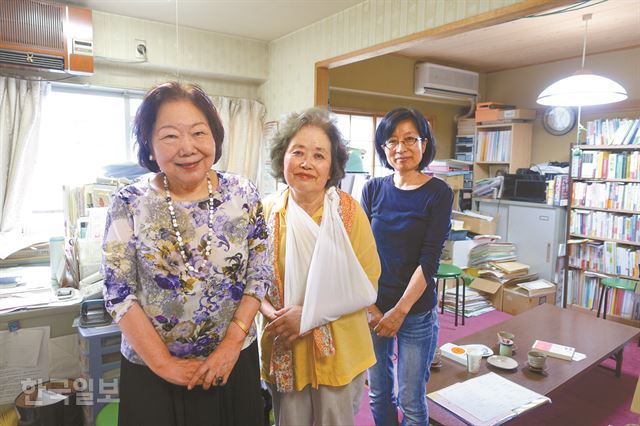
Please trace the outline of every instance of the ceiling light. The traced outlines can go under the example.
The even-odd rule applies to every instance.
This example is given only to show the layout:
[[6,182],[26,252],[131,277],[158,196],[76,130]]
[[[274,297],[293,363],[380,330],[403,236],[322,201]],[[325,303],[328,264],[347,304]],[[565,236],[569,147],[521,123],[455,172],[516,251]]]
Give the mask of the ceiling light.
[[582,57],[582,69],[573,75],[562,79],[552,84],[543,91],[537,98],[537,103],[542,105],[559,106],[581,106],[607,104],[621,101],[627,99],[627,92],[621,85],[614,81],[605,77],[591,73],[584,69],[586,50],[587,30],[588,22],[591,18],[592,14],[586,14],[582,16],[585,23],[585,28]]

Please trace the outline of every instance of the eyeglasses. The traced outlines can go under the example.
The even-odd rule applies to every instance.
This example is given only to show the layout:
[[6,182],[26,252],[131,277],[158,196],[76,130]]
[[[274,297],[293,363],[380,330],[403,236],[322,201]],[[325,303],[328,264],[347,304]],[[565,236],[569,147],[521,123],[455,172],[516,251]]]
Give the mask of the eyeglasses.
[[405,147],[410,147],[414,145],[418,142],[422,142],[424,139],[420,137],[408,136],[403,139],[391,138],[386,141],[383,145],[388,149],[396,149],[400,143],[404,143]]

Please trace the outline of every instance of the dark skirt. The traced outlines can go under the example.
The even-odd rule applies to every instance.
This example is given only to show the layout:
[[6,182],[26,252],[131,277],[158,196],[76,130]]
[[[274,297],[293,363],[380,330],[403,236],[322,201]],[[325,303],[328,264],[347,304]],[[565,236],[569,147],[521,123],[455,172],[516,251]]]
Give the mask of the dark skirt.
[[257,342],[255,342],[242,351],[226,385],[220,387],[212,386],[208,391],[199,386],[190,391],[186,387],[172,384],[155,375],[148,367],[132,363],[122,356],[120,384],[119,426],[205,426],[221,425],[262,426],[264,422],[263,408],[264,402],[261,394]]

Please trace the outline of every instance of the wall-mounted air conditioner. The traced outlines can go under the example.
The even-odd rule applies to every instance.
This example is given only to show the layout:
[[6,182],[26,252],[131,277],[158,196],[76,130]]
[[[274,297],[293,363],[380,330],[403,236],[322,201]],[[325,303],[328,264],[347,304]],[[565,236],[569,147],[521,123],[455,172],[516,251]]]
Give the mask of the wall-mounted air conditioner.
[[417,63],[415,66],[415,95],[422,95],[458,98],[466,98],[478,95],[478,90],[479,74],[475,72],[429,63]]
[[56,71],[76,75],[89,75],[93,73],[93,47],[92,10],[38,0],[0,0],[0,68],[9,67],[42,71]]

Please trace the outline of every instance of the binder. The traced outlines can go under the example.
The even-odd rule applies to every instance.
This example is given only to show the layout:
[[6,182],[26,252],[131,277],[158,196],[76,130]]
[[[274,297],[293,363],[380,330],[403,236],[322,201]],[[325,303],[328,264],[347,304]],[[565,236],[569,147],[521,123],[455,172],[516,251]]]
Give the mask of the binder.
[[490,373],[461,382],[428,394],[427,397],[469,424],[480,426],[487,426],[500,425],[521,414],[534,408],[551,402],[551,399],[513,382],[495,373]]

